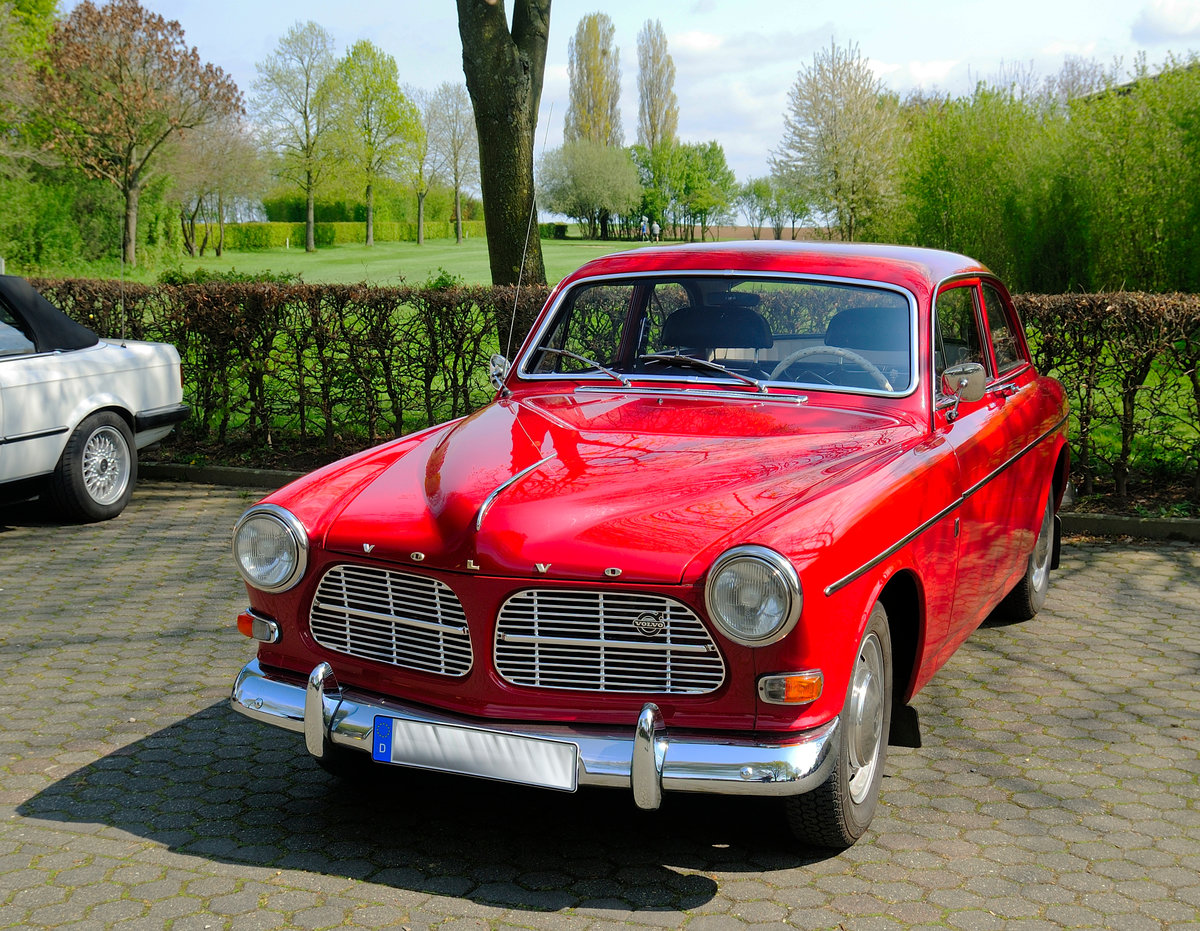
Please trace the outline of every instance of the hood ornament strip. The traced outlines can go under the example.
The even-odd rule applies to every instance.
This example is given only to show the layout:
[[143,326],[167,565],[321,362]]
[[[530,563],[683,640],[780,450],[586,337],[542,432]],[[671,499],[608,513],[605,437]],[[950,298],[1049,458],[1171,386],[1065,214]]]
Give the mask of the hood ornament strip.
[[475,531],[480,532],[485,515],[498,496],[505,490],[556,456],[551,454],[515,474],[495,488],[483,501],[478,511],[475,523]]

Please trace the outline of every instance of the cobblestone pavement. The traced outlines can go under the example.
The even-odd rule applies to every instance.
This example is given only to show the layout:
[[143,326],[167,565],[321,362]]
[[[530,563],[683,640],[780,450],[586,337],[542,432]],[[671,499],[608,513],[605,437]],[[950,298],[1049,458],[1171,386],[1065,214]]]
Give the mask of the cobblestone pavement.
[[823,857],[790,844],[770,803],[670,795],[659,813],[638,812],[627,793],[595,790],[566,795],[388,770],[354,791],[328,777],[305,756],[301,738],[240,718],[226,707],[231,678],[253,650],[232,623],[245,598],[227,553],[229,530],[253,495],[223,487],[145,483],[122,518],[101,525],[61,526],[44,520],[37,504],[0,509],[0,635],[6,669],[0,701],[0,927],[268,928],[368,927],[606,929],[625,925],[715,931],[745,927],[1026,929],[1098,927],[1126,930],[1200,927],[1200,549],[1188,546],[1068,543],[1046,611],[1025,625],[985,627],[973,636],[918,698],[926,747],[891,751],[880,808],[868,836],[846,853]]

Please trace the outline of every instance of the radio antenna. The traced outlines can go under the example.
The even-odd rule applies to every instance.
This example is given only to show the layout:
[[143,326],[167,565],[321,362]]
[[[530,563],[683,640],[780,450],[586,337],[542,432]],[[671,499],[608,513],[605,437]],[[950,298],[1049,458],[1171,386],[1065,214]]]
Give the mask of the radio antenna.
[[[535,192],[531,207],[524,244],[522,258],[518,273],[518,278],[514,293],[514,305],[510,320],[510,331],[508,337],[505,354],[506,360],[512,355],[512,345],[515,329],[515,321],[518,311],[520,290],[528,252],[533,223],[537,212],[536,197]],[[554,104],[552,100],[548,114],[543,140],[542,154],[544,154],[548,138],[549,125],[552,119]]]

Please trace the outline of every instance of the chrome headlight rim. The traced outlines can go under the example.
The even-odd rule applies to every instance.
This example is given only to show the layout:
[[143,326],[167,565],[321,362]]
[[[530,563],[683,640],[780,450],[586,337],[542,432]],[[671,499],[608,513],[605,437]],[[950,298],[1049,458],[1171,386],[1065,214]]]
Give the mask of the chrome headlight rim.
[[[798,622],[803,607],[803,594],[799,576],[790,561],[780,553],[760,545],[747,544],[733,547],[722,554],[710,567],[705,587],[705,605],[708,616],[723,635],[741,645],[752,647],[766,646],[782,640],[793,630]],[[722,572],[730,563],[739,560],[756,560],[767,565],[780,579],[788,596],[789,604],[783,620],[777,627],[760,637],[752,638],[728,625],[715,604],[714,593],[715,584]]]
[[[247,584],[258,590],[270,593],[280,593],[293,588],[303,577],[307,568],[309,543],[306,529],[297,517],[283,507],[273,504],[258,504],[247,510],[238,520],[233,531],[231,546],[234,561],[240,575]],[[265,517],[279,524],[291,540],[295,548],[295,565],[284,579],[269,585],[245,572],[238,550],[238,536],[245,524],[252,520]]]

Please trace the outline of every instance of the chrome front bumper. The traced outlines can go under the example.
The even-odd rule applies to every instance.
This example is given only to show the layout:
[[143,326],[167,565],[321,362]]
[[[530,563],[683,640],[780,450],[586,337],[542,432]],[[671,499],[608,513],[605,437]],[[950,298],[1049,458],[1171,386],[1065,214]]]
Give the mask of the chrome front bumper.
[[484,722],[339,687],[327,662],[319,664],[307,678],[276,670],[265,670],[255,659],[242,668],[232,688],[231,707],[248,717],[303,734],[308,751],[319,760],[334,747],[348,747],[371,755],[376,715],[414,727],[433,752],[422,758],[433,761],[405,765],[537,785],[542,784],[535,776],[514,775],[512,760],[490,764],[478,754],[460,766],[439,753],[464,737],[478,737],[477,749],[524,740],[573,745],[577,750],[575,784],[631,788],[637,806],[644,809],[658,809],[663,790],[757,796],[787,796],[808,792],[826,779],[833,765],[839,724],[838,718],[818,728],[769,741],[710,732],[668,735],[657,705],[646,703],[631,729],[513,722]]

